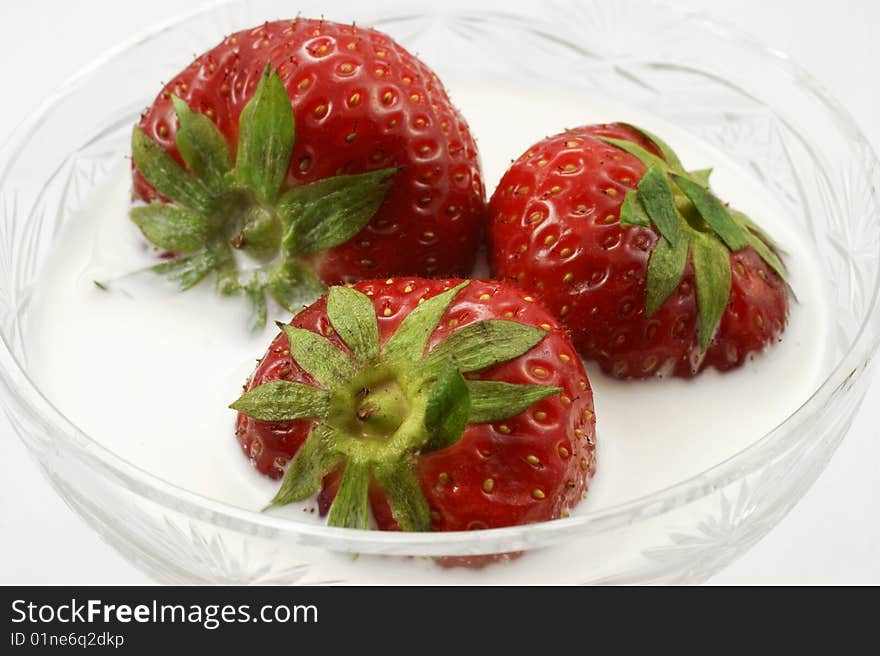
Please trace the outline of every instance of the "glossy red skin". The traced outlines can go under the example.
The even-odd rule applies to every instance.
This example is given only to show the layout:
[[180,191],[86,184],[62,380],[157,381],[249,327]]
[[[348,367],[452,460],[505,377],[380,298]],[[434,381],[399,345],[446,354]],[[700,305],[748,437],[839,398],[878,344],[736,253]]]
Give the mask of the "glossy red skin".
[[[496,424],[470,424],[456,446],[417,456],[418,477],[433,514],[433,530],[447,531],[499,527],[558,518],[581,499],[595,468],[595,422],[592,394],[587,375],[565,331],[543,307],[515,287],[495,282],[473,281],[454,299],[428,343],[429,350],[446,336],[475,321],[502,317],[548,330],[542,342],[523,356],[468,377],[490,380],[559,386],[565,391],[537,403],[514,418]],[[236,435],[244,451],[259,471],[274,478],[282,477],[284,464],[294,455],[306,437],[312,424],[311,419],[280,423],[264,422],[238,415]],[[422,298],[429,298],[457,284],[459,280],[427,280],[410,277],[360,282],[354,287],[371,296],[378,315],[380,341],[384,342]],[[315,384],[289,356],[287,338],[279,334],[244,389],[280,379]],[[318,332],[345,349],[335,332],[330,331],[323,298],[293,318],[292,325]],[[371,506],[380,530],[397,529],[382,491],[375,483],[371,491]],[[330,474],[319,497],[319,509],[325,513],[335,493],[338,477]],[[485,479],[492,478],[495,486],[489,494],[482,489]],[[546,498],[534,499],[532,490],[542,489]],[[531,465],[526,457],[536,456],[541,464]],[[566,458],[560,452],[560,446],[569,452]],[[392,314],[384,316],[387,307]]]
[[[180,96],[195,110],[212,118],[235,150],[240,112],[252,95],[267,63],[277,68],[291,98],[296,120],[296,142],[287,181],[291,187],[343,173],[360,173],[387,167],[401,167],[383,204],[368,226],[348,242],[315,256],[313,265],[326,285],[397,273],[433,276],[468,274],[473,266],[485,212],[485,202],[476,146],[462,117],[452,105],[439,79],[430,69],[386,35],[373,30],[325,21],[301,19],[269,23],[231,35],[200,57],[167,84],[140,120],[140,127],[182,163],[174,141],[177,125],[170,94]],[[149,201],[158,196],[135,168],[133,175],[135,197]]]
[[533,146],[509,168],[490,201],[491,264],[494,276],[511,281],[533,293],[570,328],[573,342],[585,358],[596,361],[605,372],[619,378],[643,378],[666,375],[690,377],[709,366],[724,371],[741,365],[749,357],[780,337],[787,320],[788,302],[785,284],[751,248],[731,254],[732,288],[728,307],[705,355],[700,352],[693,267],[689,257],[681,284],[649,320],[644,314],[648,260],[659,235],[651,228],[619,225],[620,208],[627,190],[635,189],[646,168],[637,158],[594,137],[602,136],[633,141],[659,156],[657,149],[636,131],[618,124],[581,127],[549,138]]

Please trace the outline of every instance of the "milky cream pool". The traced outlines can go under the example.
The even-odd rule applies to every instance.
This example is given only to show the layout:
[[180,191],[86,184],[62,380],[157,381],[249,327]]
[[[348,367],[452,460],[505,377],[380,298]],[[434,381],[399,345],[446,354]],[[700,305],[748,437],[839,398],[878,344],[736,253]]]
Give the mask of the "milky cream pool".
[[[129,168],[126,161],[112,170],[58,237],[57,244],[36,285],[24,318],[25,351],[33,380],[55,406],[95,440],[133,464],[177,486],[241,508],[259,510],[273,495],[277,484],[256,473],[243,456],[234,435],[234,412],[227,407],[277,331],[272,322],[261,334],[248,333],[246,300],[218,297],[209,281],[187,292],[178,294],[173,284],[151,273],[131,273],[155,263],[154,255],[126,215],[130,196]],[[588,498],[575,512],[607,508],[654,492],[689,478],[741,451],[794,412],[818,386],[823,368],[829,319],[810,248],[782,216],[773,198],[722,154],[658,119],[590,99],[486,86],[454,85],[448,87],[478,139],[488,189],[492,190],[508,164],[532,143],[567,126],[620,119],[643,125],[669,142],[689,168],[715,167],[712,183],[721,196],[759,221],[789,252],[786,260],[797,296],[783,341],[737,371],[723,375],[709,370],[694,381],[666,380],[624,383],[609,379],[589,366],[595,396],[598,427],[598,465]],[[436,568],[448,583],[477,576],[488,582],[516,582],[518,569],[548,565],[552,552],[542,552],[480,571],[441,570],[424,559],[389,569],[386,561],[327,554],[326,570],[314,580],[333,579],[333,568],[345,567],[347,578],[369,580],[372,566],[388,569],[378,579],[404,583],[407,567]],[[295,521],[319,522],[309,503],[272,511]],[[289,314],[276,307],[274,319],[289,320]],[[93,282],[108,281],[106,292]]]

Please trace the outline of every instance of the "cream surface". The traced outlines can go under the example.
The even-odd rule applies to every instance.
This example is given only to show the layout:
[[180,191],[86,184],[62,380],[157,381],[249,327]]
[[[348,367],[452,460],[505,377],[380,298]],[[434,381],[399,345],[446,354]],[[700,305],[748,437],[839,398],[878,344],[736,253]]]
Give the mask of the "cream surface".
[[[260,335],[247,332],[245,300],[218,297],[209,282],[185,293],[177,293],[173,285],[150,273],[129,274],[156,261],[127,216],[130,181],[128,167],[122,164],[109,175],[59,237],[56,252],[48,260],[26,313],[25,338],[29,370],[44,393],[67,417],[102,444],[135,465],[184,489],[249,510],[263,508],[277,485],[256,473],[243,456],[233,435],[234,412],[227,409],[277,330],[272,324]],[[738,371],[722,375],[709,371],[694,381],[665,380],[631,383],[615,382],[590,367],[596,402],[599,440],[598,473],[577,512],[608,507],[671,486],[729,458],[775,427],[811,395],[823,372],[829,320],[809,247],[786,221],[772,197],[723,155],[682,131],[644,115],[588,99],[537,93],[525,96],[518,88],[471,87],[450,83],[449,88],[478,138],[488,189],[492,189],[511,160],[533,142],[568,126],[620,119],[638,123],[664,136],[690,168],[716,167],[712,183],[721,195],[762,223],[787,248],[793,286],[798,294],[783,341]],[[319,522],[309,503],[273,511],[297,521]],[[110,281],[107,292],[96,287],[95,281]],[[286,313],[275,307],[275,319],[290,319]]]

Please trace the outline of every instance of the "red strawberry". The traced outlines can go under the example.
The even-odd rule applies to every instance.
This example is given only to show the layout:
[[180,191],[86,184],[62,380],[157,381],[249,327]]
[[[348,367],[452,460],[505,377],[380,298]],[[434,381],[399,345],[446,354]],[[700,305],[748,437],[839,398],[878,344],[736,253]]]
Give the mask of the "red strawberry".
[[784,280],[785,271],[768,236],[746,217],[722,204],[707,187],[710,170],[686,172],[671,148],[657,137],[630,125],[614,124],[583,127],[553,136],[533,146],[510,167],[490,201],[493,274],[533,291],[571,330],[573,341],[585,358],[597,361],[605,371],[619,378],[642,378],[670,373],[687,378],[709,366],[725,370],[741,365],[747,357],[779,339],[787,320],[788,290]]
[[260,472],[284,479],[273,503],[282,504],[306,498],[320,491],[321,508],[333,525],[367,528],[368,504],[380,530],[465,530],[513,525],[558,518],[581,499],[594,468],[595,423],[591,390],[579,358],[564,332],[548,312],[522,291],[496,282],[401,278],[360,282],[352,288],[332,287],[328,296],[302,311],[272,344],[233,408],[239,410],[236,433],[243,449]]
[[[158,267],[188,288],[213,271],[224,294],[243,290],[254,300],[260,324],[264,290],[291,310],[318,295],[320,283],[337,284],[379,275],[412,274],[436,276],[468,273],[474,264],[485,204],[476,148],[465,121],[452,105],[435,73],[389,37],[373,30],[319,20],[300,19],[270,23],[234,34],[204,54],[168,83],[141,119],[133,138],[135,196],[154,205],[133,210],[132,217],[150,241],[166,251],[189,256]],[[230,245],[255,259],[249,276],[239,276]]]

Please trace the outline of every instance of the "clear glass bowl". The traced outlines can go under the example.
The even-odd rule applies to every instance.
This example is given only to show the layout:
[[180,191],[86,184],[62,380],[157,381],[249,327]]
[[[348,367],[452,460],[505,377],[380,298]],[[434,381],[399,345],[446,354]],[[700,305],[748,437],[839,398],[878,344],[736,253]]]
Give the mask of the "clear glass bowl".
[[[702,581],[750,547],[786,514],[818,476],[847,430],[866,390],[868,366],[880,337],[877,304],[880,170],[873,152],[847,114],[795,64],[747,38],[707,20],[643,2],[571,1],[534,5],[533,13],[512,15],[469,4],[465,11],[383,2],[336,7],[327,18],[370,25],[390,33],[449,78],[567,85],[648,111],[721,148],[775,196],[816,249],[834,316],[824,383],[786,421],[735,456],[682,483],[622,505],[543,524],[464,533],[410,534],[354,531],[306,525],[233,508],[170,485],[109,452],[64,418],[30,381],[20,321],[53,238],[111,166],[126,154],[130,127],[161,81],[223,35],[292,11],[282,0],[249,0],[206,9],[136,39],[110,53],[49,98],[0,154],[0,367],[6,412],[62,497],[113,546],[158,580],[172,582],[390,582],[556,583]],[[431,557],[526,552],[521,556],[480,569],[439,567]],[[302,15],[327,14],[326,3],[302,2]]]

